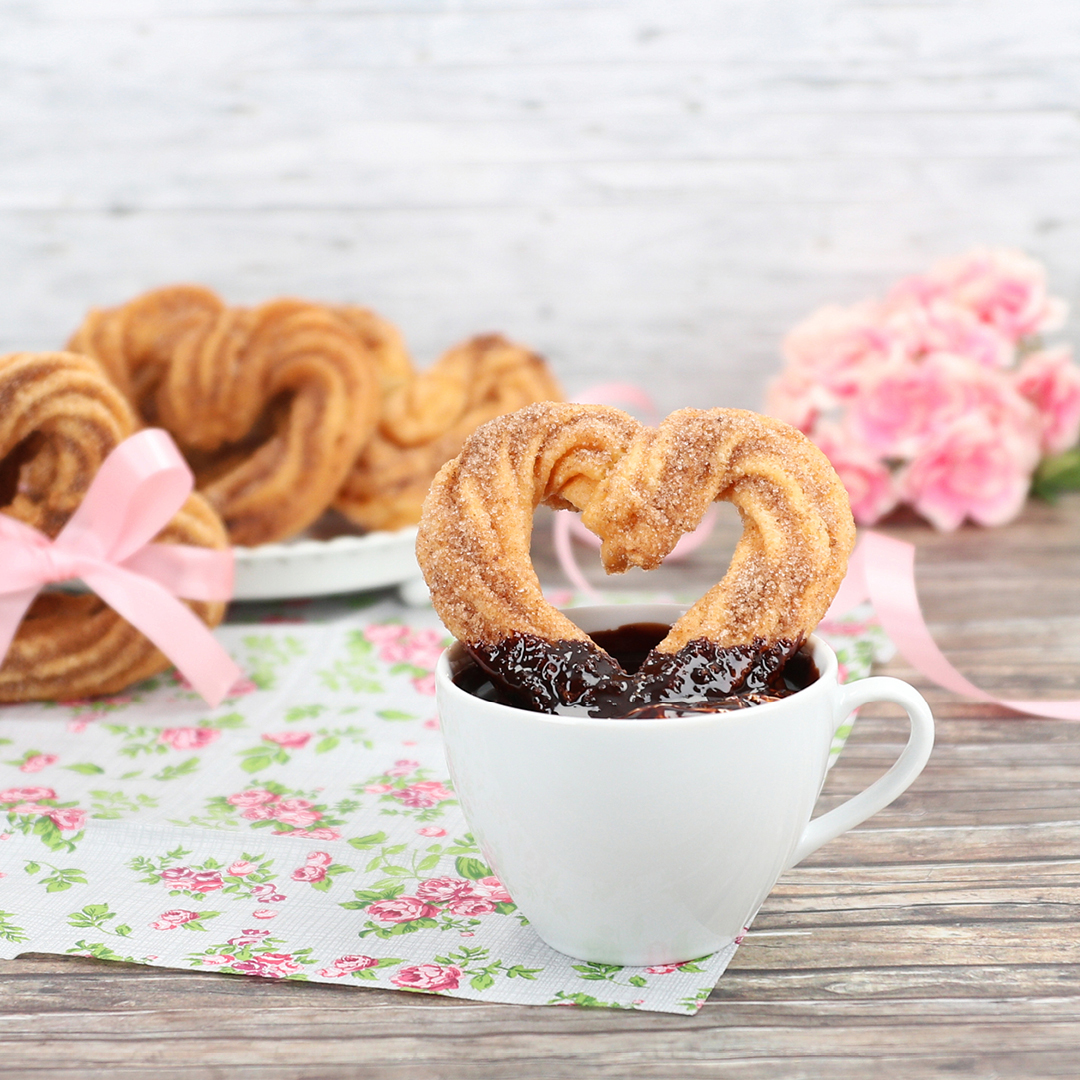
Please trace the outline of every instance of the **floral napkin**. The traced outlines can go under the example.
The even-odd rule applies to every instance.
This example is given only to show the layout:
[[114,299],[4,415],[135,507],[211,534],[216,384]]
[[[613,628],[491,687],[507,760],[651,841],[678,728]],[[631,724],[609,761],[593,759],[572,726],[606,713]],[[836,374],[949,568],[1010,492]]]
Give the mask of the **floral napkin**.
[[[434,703],[433,668],[447,637],[432,609],[410,609],[383,594],[374,597],[237,606],[217,635],[249,676],[214,710],[173,675],[160,676],[109,699],[0,707],[0,957],[29,952],[67,953],[171,967],[418,991],[511,1003],[598,1005],[693,1014],[702,1005],[737,947],[686,963],[637,968],[575,961],[543,945],[483,858],[461,815],[444,762]],[[885,640],[873,620],[856,618],[828,628],[849,678],[863,677]]]

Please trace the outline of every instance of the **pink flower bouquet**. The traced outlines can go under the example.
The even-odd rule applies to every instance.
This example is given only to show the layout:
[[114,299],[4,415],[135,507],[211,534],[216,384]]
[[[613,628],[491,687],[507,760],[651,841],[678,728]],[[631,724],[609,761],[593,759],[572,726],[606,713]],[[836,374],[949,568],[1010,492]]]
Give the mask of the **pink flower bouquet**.
[[1021,253],[1003,250],[978,250],[937,264],[926,274],[901,281],[884,299],[822,308],[792,330],[784,341],[785,368],[768,388],[767,411],[801,429],[827,454],[848,489],[856,522],[870,525],[904,503],[942,530],[956,529],[966,518],[984,525],[1004,524],[1020,511],[1041,459],[1069,450],[1080,435],[1080,373],[1067,346],[1044,344],[1043,335],[1063,325],[1065,303],[1047,294],[1044,267]]

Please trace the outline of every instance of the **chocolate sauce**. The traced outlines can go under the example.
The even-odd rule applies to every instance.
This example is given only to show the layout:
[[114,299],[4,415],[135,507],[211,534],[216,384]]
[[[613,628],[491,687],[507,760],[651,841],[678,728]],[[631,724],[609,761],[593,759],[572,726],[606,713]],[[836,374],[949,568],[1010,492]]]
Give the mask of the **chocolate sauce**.
[[767,647],[761,640],[747,646],[721,647],[703,639],[691,642],[675,654],[659,653],[654,647],[668,634],[669,626],[656,623],[639,623],[594,633],[590,641],[566,640],[552,642],[532,635],[517,634],[495,645],[465,645],[472,662],[464,664],[454,675],[455,685],[481,698],[532,711],[616,718],[650,718],[738,709],[777,700],[803,689],[819,677],[811,656],[795,642],[783,641]]

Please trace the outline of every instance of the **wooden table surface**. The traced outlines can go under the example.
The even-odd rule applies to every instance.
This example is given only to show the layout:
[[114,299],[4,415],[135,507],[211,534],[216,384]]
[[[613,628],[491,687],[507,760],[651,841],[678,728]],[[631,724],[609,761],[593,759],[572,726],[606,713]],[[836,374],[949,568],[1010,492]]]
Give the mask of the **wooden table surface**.
[[[830,843],[780,880],[728,970],[698,1016],[490,1004],[369,989],[286,983],[40,955],[0,963],[0,1075],[18,1077],[425,1078],[701,1078],[848,1080],[965,1077],[1026,1080],[1080,1076],[1080,724],[1018,717],[998,707],[967,702],[935,689],[897,658],[883,670],[915,683],[931,701],[937,720],[937,746],[923,775],[905,795],[860,828]],[[997,530],[966,529],[945,537],[915,524],[886,530],[917,544],[920,594],[937,641],[960,669],[985,688],[1020,697],[1080,697],[1080,496],[1053,507],[1032,503],[1018,522]],[[890,706],[864,709],[842,758],[829,776],[819,809],[825,809],[865,786],[896,757],[907,727]],[[648,584],[689,589],[712,583],[738,528],[726,518],[710,544],[687,563],[655,572]],[[538,533],[536,561],[542,577],[557,578],[545,530]]]

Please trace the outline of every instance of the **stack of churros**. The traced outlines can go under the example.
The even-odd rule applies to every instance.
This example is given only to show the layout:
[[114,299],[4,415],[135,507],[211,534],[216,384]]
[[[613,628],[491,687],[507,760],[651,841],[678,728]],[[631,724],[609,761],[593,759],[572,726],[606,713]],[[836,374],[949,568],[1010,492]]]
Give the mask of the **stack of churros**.
[[68,343],[69,350],[96,358],[145,424],[163,427],[173,436],[195,472],[198,489],[222,517],[232,544],[251,546],[295,537],[332,507],[366,530],[398,529],[418,522],[426,490],[441,466],[459,452],[466,438],[481,423],[534,402],[560,399],[561,392],[543,359],[497,335],[478,336],[448,351],[429,371],[417,373],[396,328],[365,308],[280,299],[252,308],[230,307],[206,287],[179,285],[155,290],[111,310],[92,310]]

